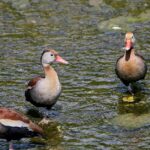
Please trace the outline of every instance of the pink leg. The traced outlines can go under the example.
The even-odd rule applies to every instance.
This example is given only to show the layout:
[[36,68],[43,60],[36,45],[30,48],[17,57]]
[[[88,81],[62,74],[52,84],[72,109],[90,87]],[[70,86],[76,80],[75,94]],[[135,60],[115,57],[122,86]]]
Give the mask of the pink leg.
[[128,87],[128,90],[133,97],[134,95],[131,83],[130,83]]
[[12,142],[9,142],[9,150],[14,150],[13,147],[13,146]]

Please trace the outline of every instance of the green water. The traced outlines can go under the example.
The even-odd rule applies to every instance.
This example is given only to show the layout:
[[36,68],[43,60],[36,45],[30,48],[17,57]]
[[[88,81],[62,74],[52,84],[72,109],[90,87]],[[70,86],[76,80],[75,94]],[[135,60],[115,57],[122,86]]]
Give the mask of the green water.
[[[115,75],[114,68],[116,60],[123,52],[122,48],[124,43],[123,42],[125,32],[130,31],[134,32],[136,39],[136,50],[141,53],[145,57],[148,67],[150,66],[150,0],[134,0],[130,2],[125,0],[68,0],[2,0],[0,2],[0,84],[0,105],[3,106],[13,108],[27,115],[31,119],[38,123],[43,118],[37,115],[39,110],[29,103],[25,101],[24,94],[25,88],[27,83],[32,77],[43,74],[40,62],[40,56],[43,48],[48,46],[57,50],[70,64],[68,65],[61,65],[57,64],[53,66],[58,72],[63,88],[62,93],[57,103],[51,111],[49,111],[49,115],[51,122],[48,126],[43,127],[46,133],[45,139],[23,139],[20,141],[13,141],[15,150],[94,150],[143,150],[150,149],[150,75],[148,70],[146,79],[139,84],[141,90],[135,94],[138,103],[130,104],[122,102],[123,97],[128,95],[126,88]],[[0,150],[7,150],[9,144],[4,140],[0,140]]]

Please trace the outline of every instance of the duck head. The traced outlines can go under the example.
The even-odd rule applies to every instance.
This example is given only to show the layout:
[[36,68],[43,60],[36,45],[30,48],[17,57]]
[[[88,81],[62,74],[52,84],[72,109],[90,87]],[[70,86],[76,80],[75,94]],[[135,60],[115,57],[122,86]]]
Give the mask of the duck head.
[[43,66],[46,66],[52,63],[56,62],[64,64],[68,64],[68,62],[61,57],[55,50],[51,49],[48,49],[44,50],[41,56],[41,61]]
[[123,48],[127,51],[131,50],[134,46],[135,40],[135,38],[132,32],[127,32],[125,36],[125,48]]

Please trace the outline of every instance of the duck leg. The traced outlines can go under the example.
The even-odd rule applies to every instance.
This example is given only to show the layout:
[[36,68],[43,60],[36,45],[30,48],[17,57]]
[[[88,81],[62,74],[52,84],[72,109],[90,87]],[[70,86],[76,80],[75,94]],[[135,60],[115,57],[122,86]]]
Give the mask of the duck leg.
[[13,147],[13,146],[12,142],[9,142],[9,150],[14,150]]
[[131,83],[128,85],[128,90],[132,96],[134,95]]
[[49,110],[47,110],[47,109],[42,107],[41,109],[40,107],[40,113],[42,114],[43,118],[39,123],[41,125],[45,125],[50,123],[50,121],[49,116],[50,118],[49,114]]

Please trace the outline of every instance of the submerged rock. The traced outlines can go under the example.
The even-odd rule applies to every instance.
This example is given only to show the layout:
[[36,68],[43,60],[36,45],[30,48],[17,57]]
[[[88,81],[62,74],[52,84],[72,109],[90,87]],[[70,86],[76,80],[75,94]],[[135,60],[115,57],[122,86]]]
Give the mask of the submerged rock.
[[112,121],[111,121],[113,124],[114,125],[120,126],[124,128],[130,129],[139,128],[150,125],[150,113],[146,114],[141,114],[127,113],[128,114],[123,114],[119,115],[112,119]]
[[134,31],[135,29],[133,25],[136,23],[141,23],[146,21],[149,20],[150,16],[150,10],[146,10],[148,11],[144,12],[137,16],[120,16],[113,18],[110,19],[105,21],[101,21],[98,25],[98,29],[101,31],[114,30],[116,30],[116,26],[117,28],[117,29],[121,30],[121,29],[126,32],[127,31]]

